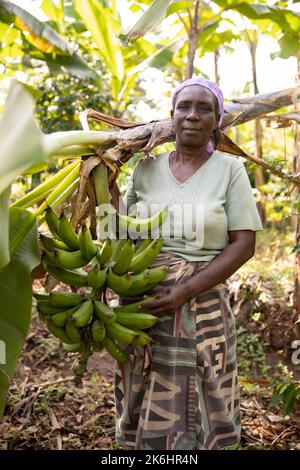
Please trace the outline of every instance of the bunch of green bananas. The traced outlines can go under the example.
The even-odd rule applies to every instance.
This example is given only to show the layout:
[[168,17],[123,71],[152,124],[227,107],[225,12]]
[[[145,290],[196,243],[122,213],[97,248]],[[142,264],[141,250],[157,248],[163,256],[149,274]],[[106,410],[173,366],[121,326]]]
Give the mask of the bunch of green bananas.
[[[55,212],[49,207],[46,211],[46,219],[53,238],[41,236],[41,240],[45,250],[43,257],[43,263],[46,271],[59,281],[74,287],[90,287],[95,290],[109,288],[122,297],[129,297],[141,295],[152,289],[166,277],[167,267],[163,266],[155,268],[149,268],[161,250],[162,244],[162,239],[143,239],[136,250],[133,240],[129,239],[112,240],[108,238],[101,244],[92,240],[90,232],[86,225],[82,226],[80,234],[76,234],[71,225],[63,213],[59,219]],[[88,265],[88,272],[76,270]]]
[[110,355],[120,363],[125,363],[128,359],[126,352],[119,346],[119,342],[126,345],[131,344],[137,344],[143,346],[151,342],[151,337],[144,331],[152,327],[158,321],[157,317],[143,312],[139,307],[145,300],[113,309],[109,307],[104,303],[90,296],[83,296],[76,293],[57,291],[53,291],[49,294],[34,294],[37,301],[37,308],[40,319],[45,322],[50,332],[56,337],[62,341],[63,347],[67,352],[84,352],[88,347],[90,351],[100,351],[104,346]]
[[[35,294],[39,316],[46,324],[50,332],[62,341],[64,349],[69,352],[81,352],[81,358],[75,372],[76,377],[82,377],[86,369],[89,355],[94,351],[99,351],[104,347],[113,358],[122,364],[128,360],[128,356],[118,343],[143,345],[151,343],[151,337],[144,331],[150,328],[158,321],[157,317],[142,311],[138,302],[113,309],[105,304],[105,288],[109,288],[122,297],[139,296],[154,288],[167,275],[167,267],[149,268],[162,248],[162,239],[143,239],[136,248],[132,239],[113,240],[108,238],[101,243],[93,240],[90,231],[86,225],[82,225],[80,233],[76,233],[63,212],[59,218],[49,206],[46,211],[46,221],[53,237],[40,236],[44,249],[42,261],[47,272],[57,280],[71,286],[73,291],[80,287],[85,287],[85,294],[71,292],[53,291],[49,294]],[[128,223],[132,220],[124,219]]]

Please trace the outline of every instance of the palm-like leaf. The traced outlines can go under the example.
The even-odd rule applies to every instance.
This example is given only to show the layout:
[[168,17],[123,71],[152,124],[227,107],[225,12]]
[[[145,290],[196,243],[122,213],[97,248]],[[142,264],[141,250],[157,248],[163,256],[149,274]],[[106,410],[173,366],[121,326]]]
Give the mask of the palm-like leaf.
[[1,22],[9,25],[14,24],[14,28],[22,32],[22,41],[27,44],[26,51],[30,56],[37,52],[40,52],[40,59],[42,60],[55,62],[58,57],[62,61],[57,60],[57,64],[69,69],[71,73],[78,71],[82,74],[94,76],[95,72],[90,69],[83,59],[78,56],[67,42],[51,27],[20,7],[7,0],[0,0],[0,14]]
[[9,384],[9,379],[12,375],[15,369],[30,323],[32,303],[32,284],[30,276],[30,272],[40,261],[37,239],[37,229],[35,217],[29,212],[25,210],[17,208],[11,208],[9,229],[10,236],[9,241],[11,257],[11,261],[5,267],[0,270],[0,345],[2,353],[5,353],[0,362],[0,415],[3,414],[4,406]]
[[167,10],[172,0],[154,0],[148,10],[140,17],[138,21],[123,38],[123,42],[126,43],[131,39],[135,39],[140,37],[144,35],[148,32],[152,30],[162,22],[166,16]]

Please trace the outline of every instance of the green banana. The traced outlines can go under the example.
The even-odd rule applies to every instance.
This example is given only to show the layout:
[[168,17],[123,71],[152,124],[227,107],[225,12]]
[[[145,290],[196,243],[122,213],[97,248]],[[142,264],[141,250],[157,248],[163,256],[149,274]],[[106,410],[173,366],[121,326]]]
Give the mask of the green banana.
[[132,281],[131,283],[130,290],[137,290],[144,287],[148,284],[149,272],[148,268],[147,270],[146,268],[144,271],[138,274],[130,274],[131,280]]
[[130,344],[132,343],[134,338],[139,335],[134,331],[116,322],[106,325],[106,329],[107,335],[113,339],[121,342],[125,344]]
[[102,163],[100,163],[93,171],[94,180],[94,184],[96,196],[97,205],[99,206],[103,204],[109,204],[111,199],[111,195],[110,195],[108,183],[107,166]]
[[91,329],[92,338],[95,343],[97,343],[102,342],[105,336],[106,336],[106,332],[105,325],[103,321],[99,319],[96,319],[93,323]]
[[71,286],[80,287],[87,286],[87,274],[82,274],[78,272],[65,269],[58,267],[53,265],[47,261],[46,257],[42,257],[42,262],[46,271],[57,280]]
[[46,250],[52,252],[56,249],[60,249],[64,250],[69,251],[70,249],[66,244],[61,241],[54,238],[51,238],[46,236],[42,234],[40,234],[40,239],[43,245]]
[[151,268],[149,269],[148,274],[148,284],[152,284],[151,285],[154,283],[156,285],[164,279],[165,279],[169,269],[167,266],[158,266],[160,267]]
[[67,219],[63,212],[60,216],[59,223],[59,231],[61,240],[68,246],[73,250],[79,250],[80,246],[79,245],[79,241],[78,237],[73,228],[71,224]]
[[158,321],[158,317],[150,314],[144,313],[136,313],[120,312],[116,312],[116,322],[122,325],[132,329],[141,329],[141,330],[150,328],[155,325]]
[[52,306],[49,300],[40,300],[42,301],[38,301],[37,306],[38,311],[39,311],[44,314],[49,315],[53,315],[61,312],[65,310],[65,308],[60,308]]
[[116,247],[111,259],[113,263],[112,268],[113,272],[118,275],[122,275],[126,273],[134,254],[134,245],[132,240],[118,240]]
[[159,246],[161,245],[161,239],[154,239],[149,246],[148,246],[140,253],[132,258],[131,262],[128,269],[130,272],[139,273],[146,269],[147,268],[152,264],[156,257],[158,253]]
[[94,243],[92,239],[90,231],[84,223],[82,227],[79,237],[79,241],[80,249],[82,256],[88,261],[89,261],[95,256],[96,256],[98,249],[96,245]]
[[99,265],[95,265],[88,273],[87,277],[88,281],[88,286],[93,288],[96,289],[101,288],[105,283],[107,275],[107,268],[101,270]]
[[128,357],[127,353],[123,350],[116,344],[114,340],[106,336],[103,341],[104,346],[108,352],[118,363],[122,364],[127,362],[128,361]]
[[111,268],[108,270],[107,279],[107,284],[116,294],[123,295],[130,289],[131,283],[131,278],[129,274],[125,274],[121,276],[119,276],[113,272]]
[[56,249],[54,252],[55,256],[54,259],[56,264],[61,267],[67,269],[74,269],[79,268],[85,266],[88,262],[90,260],[88,260],[82,256],[82,254],[80,250],[74,251],[67,251]]
[[139,333],[137,337],[134,339],[133,344],[140,345],[140,346],[144,346],[151,343],[152,342],[152,338],[146,333],[144,331],[136,330],[137,333]]
[[81,336],[80,332],[77,327],[73,324],[71,320],[68,319],[65,326],[65,330],[67,335],[70,339],[71,341],[75,343],[79,343],[81,340]]
[[65,326],[66,322],[67,322],[68,318],[70,318],[73,313],[75,313],[78,307],[76,305],[75,307],[69,308],[69,309],[59,313],[57,313],[51,316],[51,321],[57,326]]
[[73,344],[73,342],[68,336],[63,327],[57,326],[52,323],[50,319],[47,319],[46,322],[47,327],[51,333],[65,343],[69,344]]
[[166,216],[168,211],[168,207],[166,206],[152,216],[147,218],[141,219],[135,218],[130,216],[122,215],[117,213],[116,226],[118,231],[123,230],[128,231],[133,231],[142,234],[150,233],[154,230],[158,228],[163,222]]
[[55,211],[49,206],[48,206],[45,211],[45,219],[50,231],[55,238],[59,238],[60,240],[59,224],[59,220]]
[[77,310],[72,316],[71,318],[76,327],[83,328],[89,321],[92,316],[94,310],[94,306],[92,301],[85,301],[84,303],[80,304],[80,305]]
[[120,312],[139,313],[144,311],[140,308],[141,304],[148,302],[146,301],[150,301],[154,300],[154,297],[147,296],[149,297],[145,297],[144,299],[137,302],[121,306],[114,308],[115,313]]
[[59,291],[53,291],[50,293],[49,300],[50,304],[57,308],[68,307],[72,307],[77,305],[80,303],[84,300],[82,296],[78,294],[74,293]]
[[140,253],[151,244],[153,240],[150,238],[145,238],[147,239],[142,239],[139,244],[136,250],[135,251],[134,256],[136,256]]
[[94,301],[94,310],[95,314],[99,319],[103,321],[105,325],[106,325],[110,324],[114,322],[116,318],[116,315],[112,309],[105,304],[99,301]]
[[62,343],[63,349],[67,352],[81,352],[82,346],[83,345],[79,342],[80,343],[72,344]]
[[102,247],[98,251],[96,256],[98,261],[102,267],[109,259],[110,259],[113,253],[115,245],[115,241],[111,239],[107,238],[102,245]]

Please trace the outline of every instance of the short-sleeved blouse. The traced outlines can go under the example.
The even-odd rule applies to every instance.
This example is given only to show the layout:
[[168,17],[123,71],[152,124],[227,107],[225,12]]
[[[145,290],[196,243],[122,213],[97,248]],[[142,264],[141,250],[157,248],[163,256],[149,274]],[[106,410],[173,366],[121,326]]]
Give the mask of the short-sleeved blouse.
[[214,151],[208,160],[186,181],[182,183],[175,178],[170,168],[168,153],[156,157],[139,161],[128,181],[124,201],[128,208],[128,212],[142,218],[155,213],[163,206],[168,205],[167,216],[161,227],[152,233],[152,238],[162,234],[163,240],[162,252],[169,252],[182,257],[188,261],[211,261],[229,244],[228,231],[241,230],[249,230],[256,231],[263,230],[250,182],[243,163],[235,156],[219,151]]

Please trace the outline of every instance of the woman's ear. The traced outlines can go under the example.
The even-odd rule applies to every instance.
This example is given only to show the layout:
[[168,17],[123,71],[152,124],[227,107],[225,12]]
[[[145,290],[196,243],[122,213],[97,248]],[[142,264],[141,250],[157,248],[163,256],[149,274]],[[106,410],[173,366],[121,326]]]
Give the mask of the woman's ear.
[[174,113],[172,109],[170,113],[171,119],[173,119],[174,115]]

